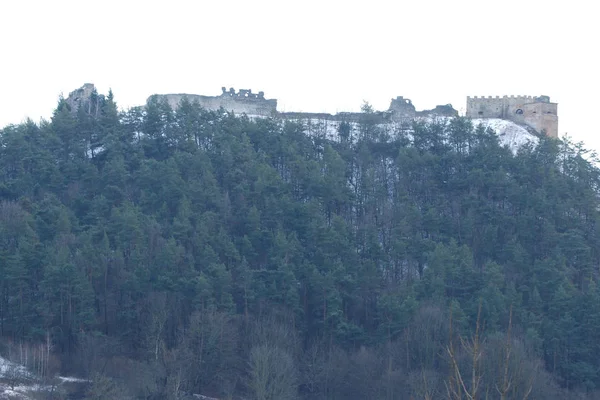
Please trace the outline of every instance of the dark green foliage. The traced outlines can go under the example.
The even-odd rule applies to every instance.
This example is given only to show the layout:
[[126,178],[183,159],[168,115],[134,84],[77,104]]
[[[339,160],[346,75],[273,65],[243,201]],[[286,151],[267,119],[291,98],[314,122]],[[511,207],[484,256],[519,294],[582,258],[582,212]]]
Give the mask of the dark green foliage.
[[[184,102],[176,113],[166,104],[151,100],[147,108],[118,113],[112,94],[94,103],[93,111],[72,113],[62,100],[49,123],[9,126],[0,131],[0,335],[14,341],[41,343],[49,337],[65,373],[79,371],[95,379],[88,398],[103,398],[124,389],[133,398],[180,398],[186,393],[315,399],[443,397],[451,371],[446,353],[450,335],[471,337],[480,305],[484,344],[483,384],[495,399],[501,376],[511,305],[513,357],[508,364],[515,379],[513,395],[522,397],[530,387],[535,398],[565,397],[556,384],[572,392],[593,393],[600,385],[600,242],[598,202],[600,175],[580,145],[542,138],[538,146],[523,147],[516,155],[499,145],[496,135],[459,118],[448,123],[414,124],[411,139],[404,131],[390,137],[377,123],[378,117],[367,103],[359,124],[341,123],[338,141],[305,134],[303,125],[268,119],[255,121]],[[459,367],[469,369],[468,348],[458,346]]]

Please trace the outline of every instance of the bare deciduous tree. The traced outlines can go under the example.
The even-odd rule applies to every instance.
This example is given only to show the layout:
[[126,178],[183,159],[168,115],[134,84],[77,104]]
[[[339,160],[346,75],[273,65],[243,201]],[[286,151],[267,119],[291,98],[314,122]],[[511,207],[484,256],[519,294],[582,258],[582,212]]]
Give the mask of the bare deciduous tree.
[[465,398],[469,400],[476,400],[479,394],[479,390],[482,378],[481,373],[480,364],[482,353],[481,322],[481,301],[479,305],[475,332],[472,338],[469,339],[459,338],[462,347],[471,357],[471,378],[470,387],[464,378],[459,365],[457,349],[455,349],[454,342],[452,335],[452,314],[450,314],[450,332],[449,343],[446,347],[446,351],[449,357],[451,369],[451,376],[446,386],[448,398],[452,400],[461,400]]
[[293,400],[297,398],[297,373],[293,358],[287,351],[276,346],[266,344],[253,347],[250,353],[249,389],[256,400]]

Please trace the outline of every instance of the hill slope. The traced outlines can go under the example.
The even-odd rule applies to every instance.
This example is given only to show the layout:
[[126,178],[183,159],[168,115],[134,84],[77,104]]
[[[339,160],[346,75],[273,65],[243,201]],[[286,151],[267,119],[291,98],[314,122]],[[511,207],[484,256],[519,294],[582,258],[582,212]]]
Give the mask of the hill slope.
[[206,111],[188,103],[174,113],[160,102],[119,114],[111,96],[99,99],[93,115],[81,108],[75,116],[62,101],[49,124],[8,126],[0,134],[0,320],[1,336],[35,345],[51,337],[54,368],[95,378],[93,389],[140,398],[167,398],[192,393],[285,399],[318,399],[439,397],[462,376],[472,373],[472,349],[457,337],[473,338],[479,320],[482,356],[475,368],[481,376],[480,390],[494,395],[508,381],[515,397],[563,398],[594,390],[599,385],[600,299],[597,283],[600,262],[598,196],[600,172],[583,158],[584,149],[569,143],[534,137],[503,121],[483,120],[501,133],[476,128],[469,120],[420,121],[392,132],[373,122],[368,113],[354,125],[338,124],[334,129],[269,119],[252,119]]

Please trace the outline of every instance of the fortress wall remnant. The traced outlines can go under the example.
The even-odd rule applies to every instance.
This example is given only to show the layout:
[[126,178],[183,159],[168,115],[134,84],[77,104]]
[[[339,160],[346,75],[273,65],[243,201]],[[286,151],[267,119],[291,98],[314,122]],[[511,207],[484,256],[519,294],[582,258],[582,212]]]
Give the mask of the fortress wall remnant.
[[[365,114],[360,112],[341,112],[334,115],[325,113],[309,113],[289,112],[281,113],[277,112],[277,100],[264,98],[264,92],[254,93],[250,90],[241,89],[237,93],[233,88],[227,89],[223,86],[221,96],[209,96],[189,94],[175,94],[153,95],[148,100],[154,98],[160,101],[166,101],[173,110],[177,110],[181,102],[185,98],[192,103],[196,102],[203,108],[215,111],[222,108],[235,114],[243,114],[268,117],[276,115],[284,119],[316,119],[343,122],[364,122]],[[437,116],[454,117],[459,115],[450,104],[437,106],[431,110],[426,110],[417,112],[411,100],[400,96],[392,99],[388,111],[376,111],[369,115],[369,121],[374,123],[403,122],[412,120],[416,117],[430,117]]]
[[430,117],[456,117],[459,115],[457,110],[454,109],[450,103],[446,105],[438,105],[433,109],[429,110],[417,111],[415,116]]
[[221,107],[228,111],[238,115],[242,114],[264,116],[271,116],[276,112],[277,104],[277,100],[264,98],[264,93],[253,94],[250,90],[243,89],[236,93],[232,87],[228,92],[222,87],[223,93],[219,96],[208,96],[189,94],[176,94],[154,95],[159,100],[165,100],[173,110],[177,109],[181,101],[185,98],[192,103],[196,102],[202,107],[208,110],[218,111]]
[[299,112],[282,112],[277,115],[284,119],[288,119],[292,120],[299,119],[305,119],[328,120],[334,121],[336,120],[335,116],[331,114],[327,113],[321,113]]
[[164,95],[152,95],[159,101],[166,101],[172,110],[177,110],[182,100],[185,98],[191,103],[198,103],[204,108],[212,110],[213,109],[218,110],[220,105],[220,101],[212,97],[208,96],[195,95],[187,94],[168,94]]
[[504,100],[503,116],[502,118],[511,120],[518,123],[524,123],[525,119],[524,108],[525,104],[531,103],[533,100],[533,96],[506,96],[503,98]]
[[376,111],[371,114],[367,114],[360,112],[340,112],[335,114],[323,113],[297,112],[286,112],[277,114],[278,117],[288,120],[317,120],[321,121],[344,122],[357,123],[364,122],[367,115],[370,123],[382,124],[389,123],[391,114],[390,112],[382,111]]
[[77,113],[80,106],[85,106],[89,107],[92,96],[95,91],[95,85],[91,83],[85,83],[82,87],[73,91],[69,93],[69,96],[65,100],[71,109],[71,113]]
[[525,123],[535,129],[540,133],[544,132],[548,137],[558,138],[558,127],[557,104],[555,103],[536,102],[524,105]]
[[558,128],[557,103],[551,103],[549,96],[541,96],[537,97],[529,96],[505,96],[501,97],[497,96],[479,97],[467,97],[467,109],[466,116],[470,118],[498,118],[510,120],[516,123],[528,125],[540,133],[545,131],[548,136],[554,137],[558,137]]
[[392,99],[389,107],[389,111],[393,112],[392,119],[396,121],[409,118],[414,118],[416,114],[416,110],[410,99],[406,99],[402,96],[398,96],[394,99]]
[[[177,94],[153,95],[159,99],[167,101],[171,108],[176,110],[182,100],[186,98],[191,102],[196,102],[205,109],[216,111],[222,108],[235,114],[243,114],[266,117],[277,116],[284,119],[295,120],[308,120],[312,119],[343,122],[363,122],[367,116],[370,122],[381,124],[392,122],[408,122],[418,117],[455,117],[459,114],[450,104],[438,106],[431,110],[417,111],[411,100],[400,96],[392,99],[388,110],[375,112],[371,114],[342,112],[334,115],[325,113],[277,112],[277,99],[264,99],[264,92],[254,93],[250,90],[241,89],[237,93],[232,87],[228,90],[223,86],[221,96],[208,96],[188,94]],[[467,97],[467,107],[466,116],[472,118],[497,118],[509,120],[517,123],[527,125],[540,133],[545,132],[550,137],[558,137],[557,103],[551,103],[548,96],[514,96]]]
[[523,105],[534,101],[532,96],[505,96],[501,97],[497,96],[480,97],[474,96],[476,97],[467,97],[467,117],[474,118],[509,118],[516,114],[516,109],[522,109]]
[[493,98],[491,96],[486,98],[477,96],[473,97],[468,96],[467,99],[467,107],[466,116],[470,118],[502,118],[503,108],[503,104],[499,97]]
[[388,111],[391,115],[392,121],[399,122],[413,119],[416,117],[433,117],[437,116],[452,117],[458,116],[458,112],[449,104],[436,106],[433,110],[428,110],[416,111],[415,107],[410,99],[407,99],[402,96],[399,96],[394,99],[392,99]]

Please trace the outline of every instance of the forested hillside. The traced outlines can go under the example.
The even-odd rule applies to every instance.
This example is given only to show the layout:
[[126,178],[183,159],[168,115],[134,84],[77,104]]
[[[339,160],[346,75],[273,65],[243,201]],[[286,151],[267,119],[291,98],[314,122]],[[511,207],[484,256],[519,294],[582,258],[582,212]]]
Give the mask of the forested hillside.
[[558,399],[600,396],[600,260],[599,203],[600,175],[581,146],[542,137],[538,145],[523,146],[516,155],[500,145],[494,132],[472,126],[470,121],[459,117],[448,122],[416,123],[410,131],[384,135],[365,106],[364,119],[356,125],[340,124],[338,140],[306,135],[302,124],[269,119],[252,120],[183,103],[176,113],[160,102],[119,113],[112,95],[93,98],[93,107],[73,113],[61,99],[51,121],[7,126],[0,134],[0,355],[17,345],[47,350],[41,374],[68,373],[91,379],[87,398],[177,399],[194,392],[221,398],[272,399]]

